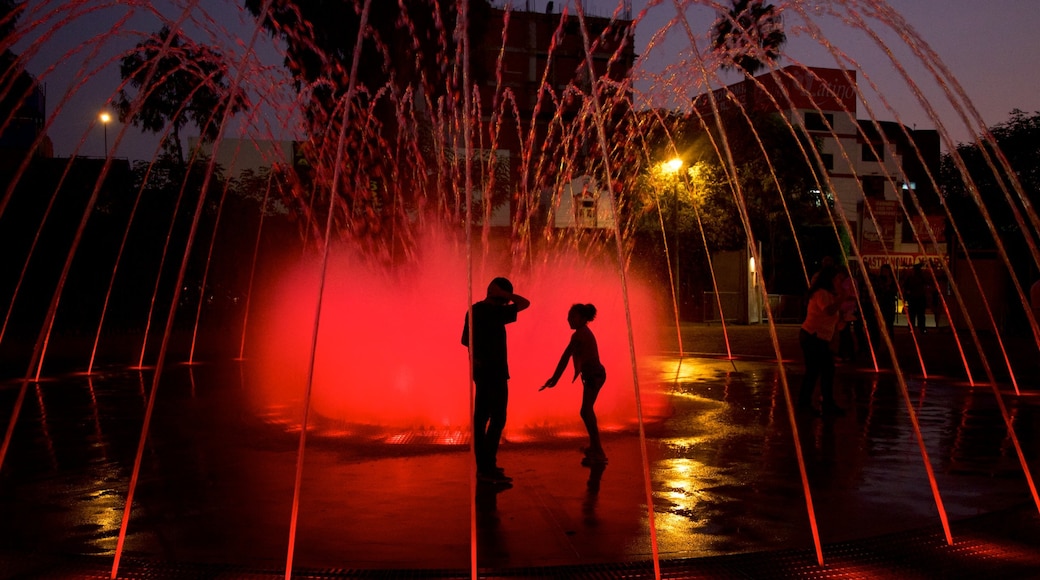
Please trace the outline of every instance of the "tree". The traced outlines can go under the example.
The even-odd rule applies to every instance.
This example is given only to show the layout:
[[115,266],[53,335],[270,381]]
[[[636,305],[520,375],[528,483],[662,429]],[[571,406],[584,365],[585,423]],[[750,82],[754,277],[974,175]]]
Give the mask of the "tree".
[[[821,226],[829,226],[827,213],[830,209],[817,192],[818,185],[814,176],[824,174],[810,157],[814,144],[803,132],[795,132],[778,114],[750,114],[750,120],[734,112],[721,118],[732,158],[714,147],[722,142],[715,123],[703,124],[696,116],[677,120],[670,134],[673,142],[659,141],[655,148],[657,160],[671,158],[677,150],[688,168],[693,168],[683,180],[678,192],[657,185],[658,195],[645,196],[633,213],[641,217],[637,228],[644,243],[661,240],[661,223],[677,229],[684,284],[696,295],[698,284],[710,284],[703,238],[709,252],[742,249],[750,239],[738,210],[738,199],[747,210],[752,236],[763,245],[763,279],[771,292],[798,292],[804,289],[804,276],[798,264],[798,242],[804,252],[823,243],[827,234],[833,243],[833,232]],[[651,180],[645,184],[647,191],[654,191]]]
[[[446,152],[457,148],[444,133],[453,111],[460,110],[461,57],[457,57],[457,2],[424,0],[372,0],[362,29],[362,0],[243,0],[246,7],[285,48],[285,65],[293,76],[303,104],[309,138],[304,149],[307,169],[296,176],[299,182],[291,191],[298,199],[285,202],[303,209],[315,232],[321,228],[331,207],[339,230],[358,240],[365,238],[393,254],[402,247],[399,241],[378,238],[399,236],[410,228],[398,227],[420,213],[420,206],[437,207],[443,200],[428,204],[427,192],[443,193],[462,177]],[[491,11],[488,0],[471,0],[466,7],[471,50],[480,46]],[[489,77],[474,60],[467,81],[478,86]],[[354,53],[361,39],[360,52],[351,101],[343,102],[350,87]],[[337,169],[341,178],[336,192],[330,191]],[[336,159],[342,134],[344,155]],[[492,167],[482,179],[490,179]]]
[[[1011,112],[1008,120],[988,129],[993,139],[961,144],[942,156],[939,181],[942,200],[949,213],[950,226],[955,226],[958,238],[952,227],[948,227],[947,236],[954,259],[963,254],[984,258],[993,256],[997,247],[995,237],[999,238],[1006,253],[1011,275],[1027,290],[1038,277],[1038,267],[1029,245],[1037,243],[1037,231],[1031,223],[1026,208],[1027,202],[1035,212],[1040,199],[1040,112],[1027,113],[1016,109]],[[1005,302],[1008,310],[1005,318],[1008,332],[1029,331],[1019,297],[1009,286],[1005,295],[996,299]],[[1010,172],[1005,168],[1000,156],[1006,159]],[[1021,187],[1021,195],[1014,185],[1016,181]],[[964,174],[958,161],[964,165]]]
[[[454,27],[457,16],[456,3],[415,0],[401,2],[377,0],[371,3],[361,48],[362,55],[356,77],[357,98],[362,104],[376,99],[381,89],[388,89],[392,95],[404,95],[417,89],[434,99],[447,91],[454,75],[452,55],[456,45]],[[320,133],[329,127],[329,121],[348,87],[354,52],[361,29],[361,2],[338,0],[277,0],[271,3],[262,26],[286,44],[285,65],[293,75],[298,90],[307,96],[306,114],[313,133]],[[468,4],[469,29],[478,37],[491,8],[487,0],[479,0]],[[377,116],[382,124],[393,126],[398,118],[388,98],[377,103]],[[244,0],[245,6],[258,19],[266,2],[262,0]]]
[[[940,171],[940,185],[942,196],[954,222],[963,237],[962,243],[969,249],[991,249],[996,246],[986,220],[980,219],[979,203],[985,208],[994,229],[1008,247],[1010,253],[1025,255],[1026,250],[1022,234],[1032,229],[1016,217],[1013,208],[1017,208],[1024,220],[1025,213],[1017,194],[1012,187],[1010,177],[997,160],[997,148],[1006,157],[1014,176],[1021,185],[1026,198],[1035,208],[1040,198],[1040,111],[1030,115],[1018,109],[1012,111],[1009,120],[990,128],[996,147],[991,142],[958,144],[955,151],[967,170],[967,180],[961,172],[952,153],[943,154]],[[1015,206],[1010,205],[1004,189],[1008,191]],[[972,188],[977,191],[977,197],[971,193]]]
[[[9,135],[39,133],[43,126],[43,113],[42,94],[37,87],[37,80],[25,70],[17,55],[7,48],[0,55],[0,84],[3,88],[0,93],[0,137],[8,151],[9,158],[11,145],[5,138]],[[13,43],[11,37],[15,32],[17,22],[25,8],[25,3],[12,0],[0,0],[0,45],[8,45]],[[32,131],[26,131],[26,124],[36,124]],[[40,98],[33,102],[34,93],[40,94]],[[0,214],[3,210],[3,204],[0,204]]]
[[15,30],[17,21],[25,7],[25,3],[12,0],[0,0],[0,39],[7,39]]
[[238,113],[249,106],[243,91],[231,88],[224,77],[228,67],[222,54],[213,48],[195,43],[164,26],[159,32],[136,46],[135,50],[122,58],[120,66],[121,77],[136,91],[133,95],[124,88],[119,91],[115,105],[122,122],[129,122],[149,132],[161,133],[169,126],[169,135],[163,142],[164,151],[183,163],[184,157],[180,133],[189,122],[197,127],[203,140],[215,140],[224,117]]
[[732,0],[732,7],[728,12],[720,13],[712,27],[713,49],[722,54],[722,69],[737,69],[752,77],[760,70],[777,62],[781,55],[781,50],[786,41],[786,35],[783,29],[782,18],[773,5],[767,4],[762,0]]

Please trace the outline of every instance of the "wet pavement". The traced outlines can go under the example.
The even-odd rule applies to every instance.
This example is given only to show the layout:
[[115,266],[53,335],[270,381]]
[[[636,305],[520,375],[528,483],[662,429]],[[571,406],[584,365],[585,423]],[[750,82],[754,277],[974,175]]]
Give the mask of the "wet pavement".
[[[320,429],[308,437],[293,551],[293,570],[298,577],[468,577],[474,557],[481,577],[653,577],[655,556],[665,577],[931,577],[944,565],[943,577],[971,577],[990,569],[1000,577],[1040,578],[1040,524],[1018,450],[1036,478],[1040,451],[1040,399],[1026,346],[1018,345],[1020,395],[1008,384],[970,386],[947,333],[932,332],[925,348],[926,372],[914,367],[907,331],[897,332],[907,388],[905,396],[888,364],[875,373],[868,356],[838,368],[837,397],[849,412],[843,417],[797,416],[795,422],[825,564],[820,568],[775,350],[766,326],[728,328],[736,360],[721,359],[719,326],[685,326],[681,361],[675,344],[641,362],[658,372],[653,388],[664,392],[673,412],[639,430],[628,428],[603,434],[610,463],[600,470],[580,465],[583,432],[549,427],[522,441],[504,441],[498,459],[515,481],[509,489],[474,484],[467,438],[422,430],[392,441],[383,433]],[[167,367],[146,445],[119,574],[126,577],[277,577],[284,574],[288,553],[299,430],[248,405],[245,362],[225,362]],[[92,376],[66,374],[30,385],[0,476],[0,578],[107,577],[112,564],[150,385],[150,372],[114,367]],[[777,327],[786,378],[796,386],[801,372],[795,327]],[[9,418],[21,385],[12,380],[0,385],[0,413]],[[972,557],[964,559],[965,541],[1002,531],[985,549],[971,543]],[[946,546],[939,504],[952,524],[954,546]],[[913,406],[925,452],[915,434],[907,404]],[[1015,437],[1006,429],[1001,402],[1015,423]],[[652,497],[653,534],[647,507],[648,480]],[[846,568],[851,553],[863,553],[862,562]],[[930,458],[934,488],[922,457]],[[917,553],[922,565],[906,567]]]

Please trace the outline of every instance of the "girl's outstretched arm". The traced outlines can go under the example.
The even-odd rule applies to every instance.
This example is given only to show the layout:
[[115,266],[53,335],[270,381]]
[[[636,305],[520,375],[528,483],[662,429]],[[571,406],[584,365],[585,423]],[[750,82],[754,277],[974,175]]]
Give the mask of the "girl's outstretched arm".
[[572,343],[569,342],[563,353],[559,362],[552,376],[539,390],[543,390],[547,388],[551,388],[555,386],[565,370],[572,353],[573,348]]

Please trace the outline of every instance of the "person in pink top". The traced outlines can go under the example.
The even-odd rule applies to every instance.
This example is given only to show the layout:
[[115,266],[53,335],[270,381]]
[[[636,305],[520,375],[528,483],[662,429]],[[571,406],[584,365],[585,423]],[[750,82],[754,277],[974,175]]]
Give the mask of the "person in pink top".
[[833,266],[825,266],[814,279],[809,289],[809,302],[806,316],[799,333],[799,341],[804,357],[805,371],[798,398],[798,408],[816,414],[813,399],[817,381],[819,381],[823,414],[839,416],[845,413],[836,403],[833,395],[834,361],[831,342],[840,330],[842,319],[841,305],[849,298],[847,289],[844,283],[847,275],[844,271]]

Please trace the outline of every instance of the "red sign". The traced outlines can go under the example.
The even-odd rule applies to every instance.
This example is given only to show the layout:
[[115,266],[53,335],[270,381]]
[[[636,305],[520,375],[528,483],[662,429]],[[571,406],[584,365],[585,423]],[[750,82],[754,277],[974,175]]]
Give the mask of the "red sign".
[[[911,217],[914,232],[926,245],[930,243],[934,234],[936,243],[946,243],[945,235],[946,223],[945,216],[933,216],[924,217],[916,216]],[[931,234],[928,233],[930,228]],[[924,223],[927,222],[927,227]]]
[[783,78],[794,108],[805,109],[820,109],[824,111],[846,111],[855,112],[857,105],[857,89],[855,71],[845,71],[838,69],[814,68],[803,68],[790,66],[783,69],[779,73]]
[[837,69],[806,67],[791,65],[775,71],[757,76],[754,80],[746,80],[712,92],[712,100],[705,93],[695,98],[693,104],[698,114],[702,116],[713,114],[712,101],[721,113],[734,106],[746,107],[749,103],[748,92],[772,95],[772,99],[764,95],[753,100],[752,107],[761,110],[774,110],[779,102],[783,109],[801,109],[829,111],[846,111],[855,113],[857,105],[856,72]]
[[938,271],[942,271],[942,264],[949,264],[949,257],[945,255],[931,255],[912,253],[891,253],[887,255],[871,255],[863,254],[861,257],[862,261],[867,268],[872,271],[878,271],[882,264],[889,264],[897,272],[907,269],[918,263],[926,263]]
[[897,201],[873,200],[869,198],[864,198],[862,243],[861,252],[866,253],[882,252],[884,248],[892,249],[895,242],[895,228],[899,212],[899,205]]

